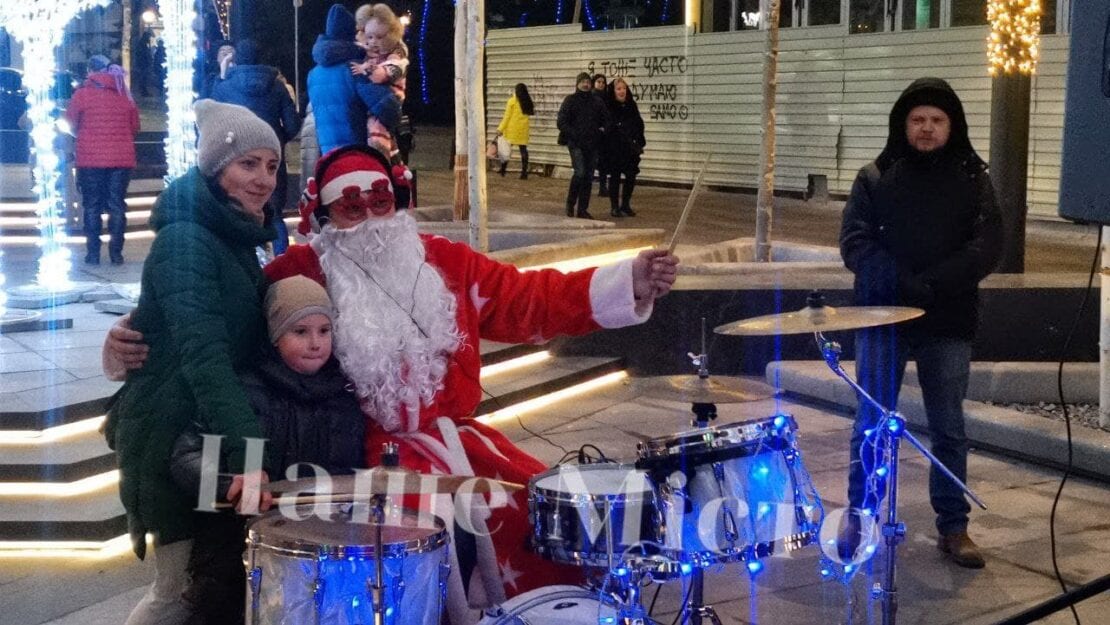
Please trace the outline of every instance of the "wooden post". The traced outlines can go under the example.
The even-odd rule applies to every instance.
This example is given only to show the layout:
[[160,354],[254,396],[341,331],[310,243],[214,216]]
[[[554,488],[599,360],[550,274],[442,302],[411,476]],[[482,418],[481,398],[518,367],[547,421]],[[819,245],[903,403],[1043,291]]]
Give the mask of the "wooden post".
[[1002,255],[997,271],[1001,273],[1024,273],[1024,260],[1027,201],[1028,153],[1030,122],[1031,77],[1027,74],[999,72],[992,78],[990,144],[990,172],[1002,217],[1004,236]]
[[758,262],[770,262],[771,243],[770,238],[773,216],[776,147],[776,126],[777,63],[779,46],[779,28],[780,0],[769,0],[768,4],[766,45],[763,67],[764,71],[762,97],[762,140],[760,156],[760,177],[757,195],[754,260]]
[[120,62],[125,74],[128,78],[128,82],[133,86],[133,80],[130,79],[131,73],[131,40],[132,36],[131,32],[132,14],[132,0],[123,0],[121,7],[121,43]]
[[469,217],[467,173],[468,169],[466,90],[466,5],[460,0],[455,7],[454,42],[454,77],[455,125],[453,217],[457,221],[466,221]]
[[471,209],[469,219],[469,243],[473,249],[482,252],[489,252],[488,218],[486,186],[486,161],[485,157],[486,133],[484,97],[484,41],[485,35],[484,20],[485,0],[466,0],[467,37],[466,44],[466,69],[467,85],[466,94],[469,196]]

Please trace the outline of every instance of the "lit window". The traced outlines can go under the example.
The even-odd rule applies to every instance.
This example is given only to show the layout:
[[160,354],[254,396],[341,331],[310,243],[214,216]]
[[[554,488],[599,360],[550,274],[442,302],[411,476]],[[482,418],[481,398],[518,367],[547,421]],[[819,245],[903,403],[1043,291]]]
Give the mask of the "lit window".
[[884,21],[886,10],[884,0],[850,0],[849,11],[849,33],[866,33],[883,32],[884,28]]

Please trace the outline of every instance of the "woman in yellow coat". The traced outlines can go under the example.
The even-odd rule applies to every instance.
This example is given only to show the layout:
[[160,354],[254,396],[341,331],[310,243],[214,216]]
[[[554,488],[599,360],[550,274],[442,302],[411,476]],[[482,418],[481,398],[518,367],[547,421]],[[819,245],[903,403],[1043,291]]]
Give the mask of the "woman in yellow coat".
[[[528,145],[530,133],[530,116],[534,114],[534,105],[525,84],[519,83],[515,85],[514,94],[507,102],[505,112],[498,128],[498,134],[502,136],[512,145],[518,147],[521,155],[522,165],[520,179],[528,179]],[[500,175],[505,176],[508,160],[501,163]]]

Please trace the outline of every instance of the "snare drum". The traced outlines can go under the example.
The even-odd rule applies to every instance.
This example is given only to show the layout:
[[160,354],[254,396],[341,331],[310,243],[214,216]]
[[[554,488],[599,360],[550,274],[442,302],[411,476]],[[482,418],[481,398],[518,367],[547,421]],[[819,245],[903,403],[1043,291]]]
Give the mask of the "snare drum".
[[607,567],[620,561],[626,552],[644,553],[643,542],[655,546],[663,535],[653,487],[645,472],[637,470],[632,464],[599,463],[586,465],[562,465],[534,477],[529,483],[529,507],[533,525],[532,546],[543,556],[556,561],[593,567]]
[[[319,505],[327,511],[326,518],[310,516],[317,507],[310,505],[296,507],[301,521],[287,519],[277,509],[254,520],[250,525],[245,560],[248,579],[247,623],[270,625],[355,625],[375,622],[370,587],[376,580],[374,525],[364,521],[370,518],[366,504],[335,503]],[[448,535],[440,519],[404,509],[387,514],[382,532],[386,625],[422,625],[441,622],[448,568]]]
[[[481,620],[478,625],[517,625],[526,624],[549,625],[593,625],[616,622],[617,607],[611,597],[578,587],[561,585],[543,587],[535,589],[512,598]],[[648,620],[644,625],[650,625],[655,622]]]
[[666,529],[664,545],[681,560],[702,565],[718,562],[732,562],[767,556],[782,548],[791,549],[811,543],[820,524],[821,508],[795,444],[796,423],[790,416],[779,415],[770,418],[702,428],[639,443],[637,467],[647,470],[657,486]]

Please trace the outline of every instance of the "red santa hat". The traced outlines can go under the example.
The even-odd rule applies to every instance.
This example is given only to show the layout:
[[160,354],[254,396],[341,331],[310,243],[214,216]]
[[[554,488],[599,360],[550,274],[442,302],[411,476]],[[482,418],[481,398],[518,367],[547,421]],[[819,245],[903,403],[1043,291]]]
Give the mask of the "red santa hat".
[[298,230],[302,235],[318,231],[328,218],[328,205],[347,194],[368,192],[387,194],[395,202],[399,199],[405,200],[397,203],[397,209],[408,208],[408,189],[413,174],[403,165],[391,166],[388,160],[376,150],[367,146],[352,145],[337,148],[326,154],[318,161],[314,177],[307,182],[299,204],[301,219]]

